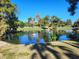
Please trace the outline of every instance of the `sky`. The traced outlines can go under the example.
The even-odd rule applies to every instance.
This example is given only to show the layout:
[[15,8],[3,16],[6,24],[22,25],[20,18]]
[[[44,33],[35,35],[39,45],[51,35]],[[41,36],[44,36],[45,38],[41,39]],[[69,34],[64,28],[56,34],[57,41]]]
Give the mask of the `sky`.
[[39,13],[40,17],[43,17],[47,15],[52,16],[57,16],[64,21],[66,21],[68,19],[72,19],[72,21],[77,21],[75,20],[79,18],[79,5],[79,3],[77,7],[78,7],[77,11],[76,9],[76,14],[73,16],[71,16],[69,12],[67,10],[69,6],[69,4],[65,1],[67,0],[11,0],[12,3],[16,4],[17,8],[16,6],[17,12],[18,13],[16,13],[19,20],[26,22],[29,17],[33,17],[32,18],[36,17],[37,13],[38,15]]

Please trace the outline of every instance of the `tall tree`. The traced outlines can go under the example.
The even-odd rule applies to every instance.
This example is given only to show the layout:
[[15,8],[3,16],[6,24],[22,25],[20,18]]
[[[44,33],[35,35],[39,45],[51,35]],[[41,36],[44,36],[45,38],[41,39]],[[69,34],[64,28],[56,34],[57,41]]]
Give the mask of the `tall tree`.
[[59,20],[61,19],[56,16],[52,16],[51,19],[52,22],[56,22],[61,21]]
[[[10,0],[0,0],[0,20],[5,20],[7,21],[3,21],[9,25],[9,28],[7,28],[10,32],[11,28],[12,30],[16,30],[16,25],[15,21],[17,21],[17,18],[15,12],[16,14],[15,9],[16,11],[16,5],[11,3]],[[0,22],[1,22],[2,21],[0,21]],[[6,31],[6,30],[5,29],[5,31]]]
[[43,18],[44,22],[44,25],[48,26],[49,21],[48,23],[49,20],[49,16],[48,15]]
[[71,19],[67,19],[66,23],[68,24],[66,25],[72,25],[72,23]]
[[57,26],[58,26],[59,21],[60,23],[60,18],[57,17],[57,16],[53,16],[52,15],[51,20],[52,25]]
[[73,27],[79,27],[79,17],[75,23],[74,21]]
[[68,12],[72,13],[70,14],[72,15],[76,14],[75,13],[76,8],[77,10],[77,5],[79,1],[79,0],[65,0],[69,3],[70,7],[68,8]]
[[35,18],[34,20],[31,16],[29,19],[28,17],[28,22],[29,26],[32,26],[33,27],[35,22]]
[[15,28],[16,26],[14,22],[18,19],[17,18],[15,12],[16,14],[15,10],[16,12],[16,5],[11,3],[10,0],[1,0],[0,5],[0,10],[4,17],[3,18],[7,19],[7,23],[10,25],[10,29],[17,29]]
[[29,23],[32,19],[32,17],[29,17],[28,20]]

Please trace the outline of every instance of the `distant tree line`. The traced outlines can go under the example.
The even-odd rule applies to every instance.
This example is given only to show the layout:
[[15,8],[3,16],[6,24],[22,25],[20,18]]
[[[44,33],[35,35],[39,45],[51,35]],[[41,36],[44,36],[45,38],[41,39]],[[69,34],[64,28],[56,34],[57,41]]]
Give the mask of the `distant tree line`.
[[49,17],[48,15],[42,18],[39,16],[37,20],[37,22],[35,22],[35,18],[33,19],[32,17],[28,18],[28,25],[30,25],[35,26],[33,25],[41,27],[44,26],[50,26],[48,27],[55,26],[61,26],[72,25],[72,23],[71,19],[67,19],[67,21],[62,21],[59,17],[55,16]]
[[54,27],[60,27],[69,26],[74,27],[72,26],[78,27],[79,23],[78,24],[79,20],[78,18],[77,21],[73,22],[72,23],[72,19],[68,19],[65,21],[60,18],[56,16],[51,16],[51,17],[47,15],[48,16],[46,16],[42,18],[39,16],[38,18],[34,17],[36,18],[29,17],[27,20],[29,21],[25,22],[19,20],[17,23],[18,26],[21,27],[31,27],[36,26],[41,27],[45,26],[52,27],[56,26]]

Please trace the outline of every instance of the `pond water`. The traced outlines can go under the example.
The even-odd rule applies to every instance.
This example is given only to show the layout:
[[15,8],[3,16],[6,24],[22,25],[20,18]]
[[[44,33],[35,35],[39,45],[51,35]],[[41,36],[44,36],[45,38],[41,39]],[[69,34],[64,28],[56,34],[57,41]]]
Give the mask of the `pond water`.
[[5,41],[18,44],[32,44],[41,43],[45,43],[46,39],[48,43],[48,40],[50,40],[50,36],[49,33],[44,33],[38,32],[34,32],[28,31],[30,32],[22,32],[14,34],[11,34],[11,32],[8,36],[7,34],[7,40]]
[[[30,31],[28,32],[20,32],[15,34],[11,34],[11,33],[7,35],[7,40],[6,41],[11,43],[20,44],[32,44],[43,43],[48,42],[55,41],[55,37],[56,39],[57,40],[62,41],[66,40],[70,40],[71,38],[67,36],[69,35],[65,34],[57,36],[53,34],[52,36],[52,32],[39,32],[41,31],[35,32]],[[50,37],[53,36],[53,39]]]

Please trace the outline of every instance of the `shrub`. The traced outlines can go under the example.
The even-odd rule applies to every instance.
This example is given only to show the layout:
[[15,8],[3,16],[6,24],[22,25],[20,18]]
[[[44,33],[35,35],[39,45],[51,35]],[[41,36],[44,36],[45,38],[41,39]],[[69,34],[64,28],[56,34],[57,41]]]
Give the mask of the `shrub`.
[[2,20],[0,20],[0,41],[1,39],[6,32],[9,27],[9,26],[4,19]]

